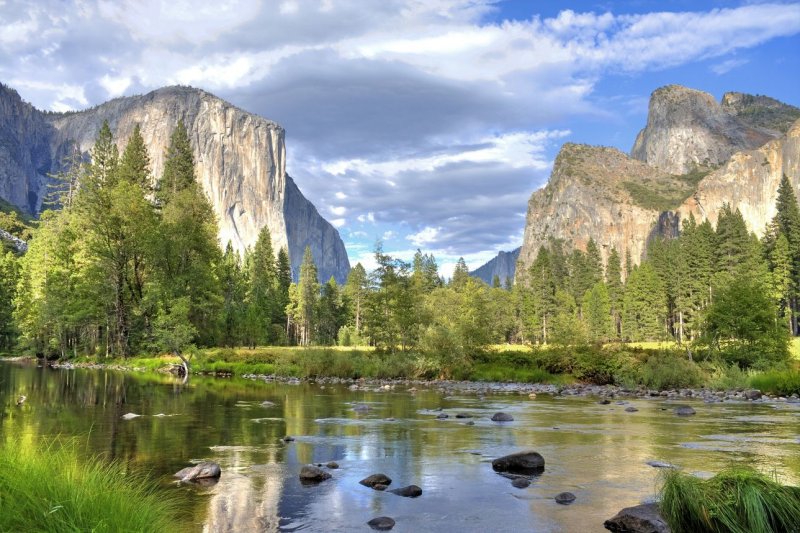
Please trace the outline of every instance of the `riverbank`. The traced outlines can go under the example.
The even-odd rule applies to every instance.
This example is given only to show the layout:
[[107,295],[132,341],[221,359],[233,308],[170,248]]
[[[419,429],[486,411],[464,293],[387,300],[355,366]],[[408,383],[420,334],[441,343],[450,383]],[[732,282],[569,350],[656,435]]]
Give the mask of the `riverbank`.
[[[792,369],[745,373],[737,368],[711,364],[700,365],[687,361],[677,354],[658,349],[630,346],[623,352],[617,344],[611,353],[567,353],[563,351],[503,347],[482,353],[474,358],[464,379],[439,379],[418,373],[425,356],[410,354],[382,354],[367,348],[315,348],[267,347],[252,349],[208,349],[195,351],[190,358],[191,370],[194,374],[241,378],[258,381],[293,383],[343,384],[354,390],[378,391],[420,387],[440,389],[444,394],[546,394],[566,396],[598,396],[601,400],[616,401],[629,397],[703,400],[708,403],[730,401],[795,402],[800,395],[800,373]],[[180,358],[165,355],[119,359],[85,357],[49,363],[56,368],[87,368],[160,373],[178,373]],[[541,367],[548,364],[557,367],[571,364],[572,373],[553,373]],[[593,383],[591,378],[614,382]]]

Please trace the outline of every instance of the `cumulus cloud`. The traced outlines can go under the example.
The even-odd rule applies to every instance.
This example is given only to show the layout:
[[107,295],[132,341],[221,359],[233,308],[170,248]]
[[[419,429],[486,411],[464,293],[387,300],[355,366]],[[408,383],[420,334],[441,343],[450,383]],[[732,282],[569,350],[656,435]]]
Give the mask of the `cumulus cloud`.
[[461,255],[476,259],[519,242],[528,195],[546,181],[554,151],[569,134],[567,126],[572,118],[608,114],[609,105],[620,115],[643,112],[647,93],[626,95],[625,102],[611,102],[596,96],[596,88],[608,74],[627,76],[702,61],[714,61],[711,70],[719,75],[743,66],[747,60],[732,55],[774,39],[800,33],[799,3],[759,3],[702,11],[628,14],[564,10],[552,17],[533,16],[525,20],[492,20],[499,6],[492,0],[388,0],[383,2],[292,0],[268,3],[250,0],[204,2],[143,0],[44,1],[0,3],[0,78],[40,108],[58,110],[82,108],[119,95],[144,92],[171,83],[190,84],[212,91],[243,108],[280,122],[287,131],[288,169],[311,201],[341,229],[355,258],[369,255],[358,247],[363,236],[390,231],[400,244],[431,247],[449,259]]

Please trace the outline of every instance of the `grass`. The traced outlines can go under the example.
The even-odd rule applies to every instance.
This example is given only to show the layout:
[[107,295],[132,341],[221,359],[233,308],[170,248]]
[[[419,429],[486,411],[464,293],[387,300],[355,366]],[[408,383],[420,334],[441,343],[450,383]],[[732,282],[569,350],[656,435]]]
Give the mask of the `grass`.
[[700,531],[742,533],[771,533],[797,531],[800,520],[800,488],[780,485],[773,479],[750,468],[737,466],[724,470],[709,480],[702,480],[679,471],[671,470],[665,473],[661,494],[660,512],[674,533],[692,533]]
[[800,394],[800,371],[796,370],[788,370],[784,371],[772,370],[751,376],[750,381],[750,386],[763,392],[781,396],[789,396],[793,394]]
[[75,444],[66,444],[57,441],[35,449],[21,446],[18,442],[9,441],[0,446],[0,531],[76,532],[80,531],[107,532],[151,532],[178,531],[183,529],[178,521],[179,495],[166,493],[151,480],[140,474],[132,473],[119,463],[108,463],[98,458],[81,461]]

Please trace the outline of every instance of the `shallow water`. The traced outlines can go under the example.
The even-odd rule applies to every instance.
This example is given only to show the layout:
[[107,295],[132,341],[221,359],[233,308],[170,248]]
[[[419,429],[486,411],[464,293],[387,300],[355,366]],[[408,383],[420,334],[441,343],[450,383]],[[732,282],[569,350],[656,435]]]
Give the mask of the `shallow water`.
[[[90,451],[146,469],[163,479],[164,491],[182,491],[187,495],[186,514],[196,531],[369,531],[366,521],[381,515],[396,519],[395,532],[446,531],[603,531],[602,522],[624,507],[652,499],[657,489],[659,470],[647,464],[648,460],[669,463],[706,477],[732,462],[750,463],[788,483],[800,484],[800,404],[690,403],[698,411],[694,417],[677,417],[672,411],[677,404],[660,399],[631,399],[625,404],[600,405],[592,398],[497,394],[481,398],[469,393],[446,396],[434,390],[351,391],[342,386],[297,385],[195,377],[185,386],[168,377],[93,370],[58,370],[0,362],[0,437],[31,445],[48,436],[78,436]],[[492,472],[491,459],[528,448],[543,454],[547,468],[526,490],[512,487],[509,479]],[[200,458],[219,462],[224,472],[217,485],[205,488],[174,485],[170,474]],[[360,486],[358,480],[380,471],[393,479],[390,489],[416,483],[424,490],[421,498],[409,499]],[[301,486],[297,474],[304,463],[338,461],[333,478],[315,486]],[[563,490],[573,492],[578,498],[570,507],[556,504],[552,498]],[[499,410],[514,415],[513,423],[495,423],[488,419]],[[132,412],[143,416],[126,421],[121,416]],[[19,394],[29,398],[22,406],[15,406]],[[468,413],[473,419],[455,419],[457,413]],[[293,435],[297,441],[283,443],[284,435]],[[436,420],[441,411],[451,416],[445,420]],[[625,413],[628,404],[640,411]],[[261,406],[266,399],[276,405]]]

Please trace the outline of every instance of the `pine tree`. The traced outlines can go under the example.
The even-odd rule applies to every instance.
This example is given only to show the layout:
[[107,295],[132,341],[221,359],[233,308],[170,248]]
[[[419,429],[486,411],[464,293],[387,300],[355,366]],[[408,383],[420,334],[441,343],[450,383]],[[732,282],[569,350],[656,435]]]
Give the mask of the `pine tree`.
[[797,292],[800,287],[800,210],[794,190],[788,178],[784,173],[779,186],[776,204],[777,213],[774,219],[773,223],[786,238],[788,246],[788,252],[791,259],[791,285],[788,290],[788,307],[792,335],[798,331],[798,312],[800,305]]
[[319,283],[317,279],[317,269],[310,248],[306,246],[301,266],[299,279],[296,290],[296,301],[294,305],[294,316],[292,317],[297,329],[297,338],[300,345],[306,346],[311,343],[317,324],[318,317]]
[[140,186],[143,189],[148,189],[150,184],[150,160],[144,140],[141,134],[138,123],[134,128],[132,135],[129,139],[122,156],[117,173],[117,179],[123,181]]
[[289,288],[292,282],[292,277],[291,266],[288,252],[284,246],[278,252],[276,267],[277,269],[278,289],[277,298],[278,302],[277,307],[278,313],[276,322],[282,324],[287,324],[286,306],[289,304]]
[[638,268],[633,268],[626,281],[623,309],[622,329],[623,337],[631,341],[656,340],[665,337],[666,295],[658,275],[648,261],[644,261]]
[[275,258],[271,242],[270,230],[265,226],[259,233],[256,243],[249,258],[248,267],[248,303],[255,308],[250,311],[255,328],[255,341],[260,344],[272,342],[271,326],[279,317],[279,283]]
[[614,324],[614,336],[618,337],[620,333],[622,309],[623,298],[622,269],[620,257],[615,247],[611,249],[608,260],[606,275],[607,285],[611,307],[611,311]]
[[332,276],[322,287],[321,294],[319,301],[318,322],[316,339],[319,344],[326,345],[332,345],[336,343],[337,334],[340,328],[344,323],[345,316],[340,288]]
[[168,203],[175,194],[195,184],[194,163],[193,154],[188,133],[182,118],[172,133],[169,146],[166,152],[163,173],[158,187],[157,196],[161,204]]
[[344,289],[344,293],[347,304],[349,308],[349,315],[352,319],[352,325],[354,326],[356,335],[360,335],[362,327],[363,315],[366,300],[369,289],[367,273],[359,261],[350,271]]
[[588,335],[590,340],[597,343],[605,341],[612,337],[614,333],[614,323],[611,311],[611,300],[605,283],[598,281],[591,289],[584,294],[582,305],[582,312]]
[[245,307],[246,295],[246,279],[242,267],[240,255],[233,248],[229,240],[223,256],[219,271],[219,277],[223,296],[222,319],[222,330],[221,341],[223,345],[231,347],[237,346],[243,342],[243,330],[246,311]]
[[545,345],[548,341],[548,329],[556,310],[556,303],[555,298],[556,286],[551,267],[550,251],[544,246],[539,249],[537,256],[530,268],[528,276],[531,303],[528,322],[538,331],[537,335]]
[[456,290],[460,290],[464,288],[469,278],[469,270],[463,258],[464,257],[459,257],[454,269],[453,275],[450,284],[450,286]]

